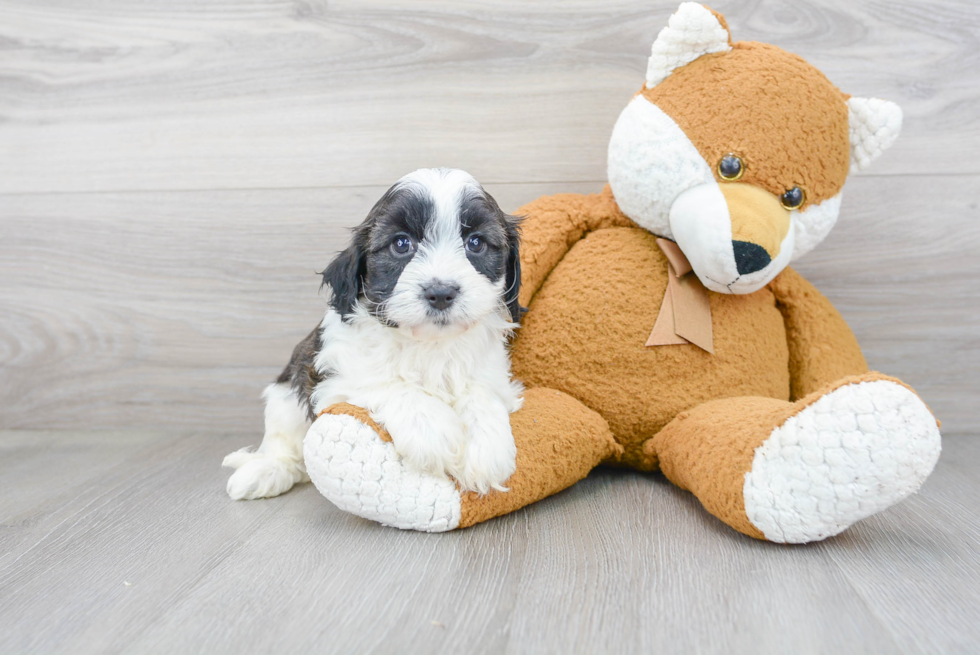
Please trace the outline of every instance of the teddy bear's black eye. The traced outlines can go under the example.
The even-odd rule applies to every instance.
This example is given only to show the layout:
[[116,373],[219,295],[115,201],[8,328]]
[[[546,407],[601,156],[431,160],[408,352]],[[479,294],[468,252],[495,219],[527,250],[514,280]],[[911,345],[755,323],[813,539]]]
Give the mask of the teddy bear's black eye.
[[733,154],[728,154],[719,161],[718,170],[719,175],[723,180],[730,181],[735,181],[739,179],[743,176],[745,168],[741,159]]
[[805,202],[805,193],[800,187],[793,187],[781,195],[780,200],[783,207],[788,210],[793,210],[798,208]]

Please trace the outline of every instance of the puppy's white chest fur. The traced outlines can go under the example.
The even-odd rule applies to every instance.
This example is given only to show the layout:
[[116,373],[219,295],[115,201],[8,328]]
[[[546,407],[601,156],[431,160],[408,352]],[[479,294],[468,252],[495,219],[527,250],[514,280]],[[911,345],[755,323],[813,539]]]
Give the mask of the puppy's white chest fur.
[[510,378],[510,366],[505,343],[511,326],[504,317],[492,313],[464,331],[432,340],[419,339],[409,331],[384,326],[360,308],[347,322],[331,309],[322,322],[321,347],[315,366],[324,378],[313,391],[312,400],[315,414],[335,403],[346,402],[365,408],[391,433],[396,449],[409,463],[426,472],[438,475],[452,474],[462,488],[486,493],[492,488],[500,489],[515,469],[516,452],[508,415],[521,407],[522,386]]
[[328,311],[321,325],[321,348],[315,360],[317,370],[325,377],[317,386],[312,397],[315,414],[335,403],[347,402],[375,412],[381,409],[370,404],[380,391],[391,388],[410,387],[452,406],[479,387],[489,388],[512,413],[520,407],[521,384],[510,381],[510,365],[505,346],[509,326],[506,320],[496,315],[491,315],[465,331],[453,336],[428,340],[415,339],[411,332],[384,326],[359,308],[350,321],[345,323],[335,311]]

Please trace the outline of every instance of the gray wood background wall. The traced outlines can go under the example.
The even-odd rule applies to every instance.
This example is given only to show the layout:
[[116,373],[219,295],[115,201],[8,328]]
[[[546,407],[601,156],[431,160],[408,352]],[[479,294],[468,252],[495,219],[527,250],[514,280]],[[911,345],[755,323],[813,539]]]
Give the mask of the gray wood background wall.
[[[678,3],[674,0],[572,1],[361,0],[353,1],[219,0],[0,0],[0,428],[197,428],[258,433],[261,425],[260,391],[323,312],[316,276],[386,186],[409,170],[427,165],[468,168],[509,210],[544,193],[600,190],[605,178],[605,148],[615,117],[641,83],[650,44]],[[838,306],[857,334],[872,365],[916,386],[951,433],[979,433],[980,418],[980,2],[913,0],[715,1],[712,6],[726,14],[736,40],[765,40],[805,56],[848,93],[893,99],[905,108],[905,131],[895,147],[867,173],[850,179],[839,225],[823,245],[797,265]]]

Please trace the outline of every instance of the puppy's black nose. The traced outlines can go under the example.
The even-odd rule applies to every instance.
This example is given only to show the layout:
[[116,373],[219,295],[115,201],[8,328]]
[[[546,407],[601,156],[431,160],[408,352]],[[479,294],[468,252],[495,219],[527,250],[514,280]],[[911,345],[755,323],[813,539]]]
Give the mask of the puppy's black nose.
[[763,269],[771,263],[771,258],[764,248],[754,243],[742,241],[733,241],[734,257],[738,273],[741,275],[749,274]]
[[450,285],[438,283],[429,286],[423,289],[424,296],[431,307],[439,310],[443,310],[447,308],[453,303],[459,292],[459,287]]

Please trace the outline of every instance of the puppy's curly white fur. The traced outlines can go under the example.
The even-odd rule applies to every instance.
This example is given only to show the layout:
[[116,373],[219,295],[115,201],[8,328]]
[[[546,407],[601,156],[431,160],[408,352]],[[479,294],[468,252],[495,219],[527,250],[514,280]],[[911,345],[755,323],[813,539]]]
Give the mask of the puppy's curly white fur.
[[235,499],[270,497],[284,492],[298,482],[307,480],[301,444],[312,419],[331,404],[346,402],[367,409],[391,434],[396,450],[407,463],[429,474],[453,476],[462,489],[485,493],[503,486],[515,469],[516,452],[508,415],[521,407],[523,387],[511,378],[507,341],[519,319],[519,219],[506,214],[470,175],[459,170],[423,169],[404,177],[388,190],[354,232],[352,243],[324,270],[323,281],[332,288],[330,307],[320,325],[297,346],[289,363],[275,383],[266,389],[266,432],[258,450],[243,449],[227,456],[223,464],[237,469],[228,482],[228,494]]

